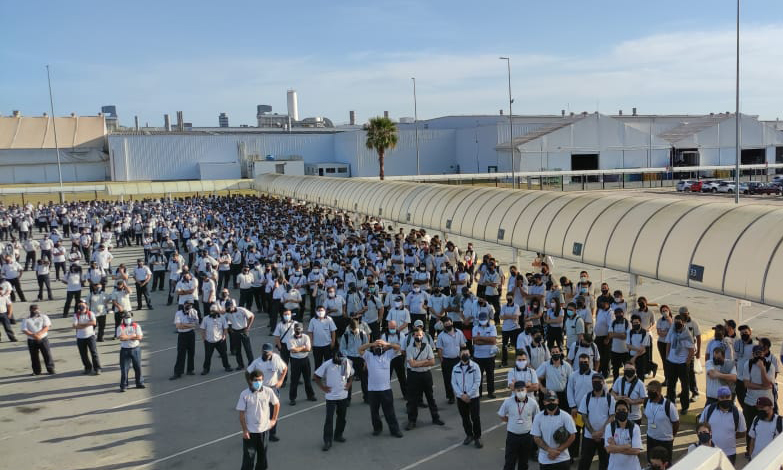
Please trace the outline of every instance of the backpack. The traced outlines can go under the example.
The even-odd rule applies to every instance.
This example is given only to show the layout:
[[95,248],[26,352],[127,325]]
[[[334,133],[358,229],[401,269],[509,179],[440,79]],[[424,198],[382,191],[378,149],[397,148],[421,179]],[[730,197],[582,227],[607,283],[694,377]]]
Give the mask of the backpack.
[[[776,430],[774,434],[773,433],[773,438],[783,433],[783,417],[777,415],[776,420]],[[751,428],[755,434],[756,432],[756,428],[760,419],[757,415],[752,422]]]
[[[672,403],[668,401],[666,397],[665,398],[664,396],[662,405],[664,406],[665,413],[667,417],[671,420],[670,412],[670,403]],[[649,398],[645,398],[644,401],[643,405],[646,409],[648,405],[649,401]]]
[[[629,439],[632,443],[633,437],[633,431],[635,427],[635,423],[633,421],[629,420],[627,422],[627,428],[629,432]],[[612,434],[613,436],[615,432],[617,427],[617,421],[612,421],[610,425]]]
[[[589,406],[590,400],[593,394],[589,392],[586,396],[586,400],[585,405],[586,412],[585,416],[589,418]],[[605,396],[607,403],[607,408],[611,413],[611,395],[610,393],[605,391]]]
[[[704,422],[709,423],[710,418],[717,407],[717,403],[712,403],[707,409],[705,417]],[[739,426],[739,413],[736,406],[732,405],[732,409],[734,424],[735,432]]]
[[[635,376],[633,380],[632,382],[631,380],[631,386],[627,396],[631,397],[630,396],[630,393],[632,393],[636,386],[639,381],[639,377]],[[625,395],[625,390],[626,380],[624,376],[621,380],[621,389],[622,395]]]

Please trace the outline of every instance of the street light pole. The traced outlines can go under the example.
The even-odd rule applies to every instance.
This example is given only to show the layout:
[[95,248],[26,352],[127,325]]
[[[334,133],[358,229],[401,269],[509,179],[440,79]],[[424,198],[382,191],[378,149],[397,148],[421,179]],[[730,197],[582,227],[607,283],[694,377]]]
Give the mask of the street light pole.
[[512,189],[515,188],[515,180],[514,157],[513,132],[513,117],[512,104],[513,102],[511,88],[511,80],[510,57],[501,57],[498,59],[507,61],[508,83],[509,107],[510,142],[510,164],[512,176]]
[[416,151],[416,161],[417,175],[421,174],[420,173],[419,146],[418,122],[417,111],[416,78],[412,76],[413,86],[414,110],[415,139]]
[[62,175],[61,166],[61,162],[60,153],[57,136],[55,114],[54,110],[50,74],[49,66],[47,63],[46,67],[49,93],[50,101],[51,113],[54,135],[55,146],[56,150],[58,171],[60,190],[60,202],[64,204],[64,192]]
[[740,69],[740,0],[737,0],[736,29],[736,79],[735,102],[736,107],[735,114],[735,143],[736,147],[735,151],[736,155],[735,182],[735,204],[739,204],[740,184],[740,163],[741,157],[740,134],[740,110],[739,91]]

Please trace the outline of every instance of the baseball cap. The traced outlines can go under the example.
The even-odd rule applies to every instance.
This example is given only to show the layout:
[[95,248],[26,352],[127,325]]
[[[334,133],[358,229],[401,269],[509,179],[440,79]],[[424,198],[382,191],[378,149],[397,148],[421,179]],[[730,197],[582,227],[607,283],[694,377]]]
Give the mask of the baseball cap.
[[271,343],[264,343],[262,347],[262,351],[265,352],[269,352],[273,350],[273,347]]
[[726,326],[728,326],[736,329],[737,325],[735,321],[736,320],[730,319],[726,320],[724,320]]
[[732,393],[729,387],[721,386],[723,387],[718,388],[717,393],[717,397],[731,397]]
[[423,321],[421,320],[416,320],[414,323],[414,327],[423,327],[424,325]]
[[773,406],[773,404],[771,400],[767,397],[759,397],[756,402],[755,406],[758,407],[764,407]]
[[551,400],[557,400],[558,398],[557,393],[551,390],[548,390],[544,395],[543,399],[544,401]]
[[679,314],[685,314],[689,313],[689,311],[687,307],[685,306],[683,306],[679,308]]
[[526,383],[523,381],[515,381],[513,385],[514,390],[515,389],[518,388],[524,388],[526,387]]
[[592,380],[599,380],[603,381],[604,380],[604,376],[600,373],[594,373],[592,376]]
[[478,317],[479,320],[487,320],[488,318],[488,316],[487,312],[481,312]]

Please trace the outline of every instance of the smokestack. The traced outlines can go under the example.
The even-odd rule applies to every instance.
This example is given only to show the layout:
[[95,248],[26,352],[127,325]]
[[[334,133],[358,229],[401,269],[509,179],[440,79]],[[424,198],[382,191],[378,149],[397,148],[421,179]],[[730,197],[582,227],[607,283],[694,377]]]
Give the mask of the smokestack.
[[623,112],[621,108],[618,112],[619,116],[622,116],[623,114]]
[[164,114],[164,127],[165,131],[170,132],[171,130],[171,125],[170,118],[169,114]]
[[499,115],[501,115],[501,117],[504,113],[503,109],[500,109],[499,111]]
[[384,116],[385,118],[389,118],[389,111],[384,111]]
[[638,108],[634,107],[632,109],[632,114],[633,116],[637,116],[637,109]]
[[177,125],[177,130],[181,132],[184,131],[184,123],[183,112],[178,110],[176,114],[177,118],[177,122],[176,127]]
[[351,125],[355,125],[355,111],[351,110],[353,111],[349,111],[349,124]]
[[563,109],[561,111],[561,116],[564,117],[565,117],[566,113],[566,111],[567,110]]
[[298,100],[296,91],[290,88],[287,92],[287,100],[288,114],[290,118],[294,121],[299,121],[298,106]]
[[135,128],[136,131],[139,131],[139,121],[138,116],[134,116]]

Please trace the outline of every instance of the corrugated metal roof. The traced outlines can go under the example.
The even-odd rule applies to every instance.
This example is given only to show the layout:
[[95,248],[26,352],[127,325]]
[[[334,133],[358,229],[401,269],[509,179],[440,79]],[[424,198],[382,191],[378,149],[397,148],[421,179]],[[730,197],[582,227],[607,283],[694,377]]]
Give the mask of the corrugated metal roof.
[[[48,116],[28,117],[24,116],[14,117],[0,117],[0,149],[32,149],[55,148],[54,129],[52,118]],[[103,147],[105,143],[106,129],[104,116],[73,116],[73,117],[56,117],[57,139],[60,148],[79,147]]]
[[721,114],[712,116],[689,117],[678,126],[659,134],[657,136],[671,143],[675,143],[696,134],[725,120],[731,118],[733,119],[734,115]]
[[588,116],[589,115],[575,115],[563,118],[551,123],[549,123],[537,128],[530,132],[513,138],[512,143],[506,142],[499,144],[494,148],[497,150],[504,150],[509,151],[513,145],[514,148],[539,138],[543,136],[573,124],[578,121]]

